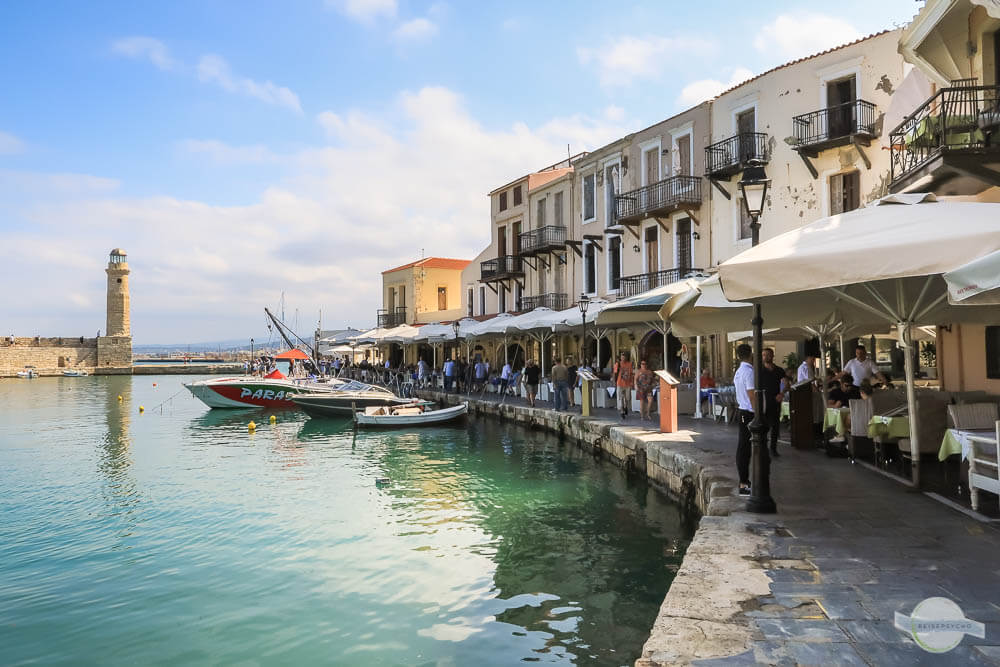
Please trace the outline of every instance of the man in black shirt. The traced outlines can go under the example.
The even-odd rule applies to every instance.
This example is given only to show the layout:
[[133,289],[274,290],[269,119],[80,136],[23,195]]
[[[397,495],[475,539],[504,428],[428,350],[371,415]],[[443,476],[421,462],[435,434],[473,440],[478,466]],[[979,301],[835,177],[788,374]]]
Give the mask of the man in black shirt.
[[827,398],[827,405],[834,408],[849,407],[849,401],[852,399],[861,399],[861,393],[859,388],[853,385],[853,377],[849,374],[844,374],[839,382],[835,381],[830,383]]
[[783,397],[781,390],[782,381],[785,376],[785,370],[774,364],[774,350],[766,347],[763,351],[763,366],[761,370],[761,387],[764,393],[764,418],[767,429],[765,436],[770,436],[770,451],[773,458],[779,457],[777,450],[777,442],[779,433],[780,417],[780,407]]
[[532,358],[527,363],[522,376],[527,392],[528,400],[531,407],[535,407],[535,398],[537,394],[541,373],[541,369],[535,363]]

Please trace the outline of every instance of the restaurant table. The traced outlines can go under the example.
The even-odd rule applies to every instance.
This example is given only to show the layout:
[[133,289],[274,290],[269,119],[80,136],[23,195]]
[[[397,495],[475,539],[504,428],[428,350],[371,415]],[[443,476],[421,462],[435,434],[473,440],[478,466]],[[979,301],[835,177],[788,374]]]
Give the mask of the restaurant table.
[[907,415],[893,416],[874,415],[870,420],[868,426],[868,436],[873,439],[878,437],[880,438],[897,439],[910,437],[909,419]]
[[824,418],[824,431],[831,428],[834,428],[838,436],[845,436],[850,430],[850,408],[840,407],[842,408],[827,407]]
[[968,436],[977,436],[992,439],[995,437],[995,429],[956,429],[952,428],[946,430],[938,456],[940,461],[946,460],[950,455],[957,454],[961,454],[962,461],[968,459],[971,451],[971,443]]

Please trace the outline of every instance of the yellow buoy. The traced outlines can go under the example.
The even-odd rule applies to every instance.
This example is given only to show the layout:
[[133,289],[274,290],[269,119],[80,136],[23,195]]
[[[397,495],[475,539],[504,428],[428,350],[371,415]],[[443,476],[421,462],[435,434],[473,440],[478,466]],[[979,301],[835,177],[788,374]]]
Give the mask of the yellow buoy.
[[124,398],[120,395],[117,396],[118,401],[122,401],[123,399]]
[[142,413],[144,412],[144,406],[139,405],[139,412]]
[[277,423],[276,422],[276,417],[275,415],[271,415],[269,420],[271,424]]
[[248,432],[254,433],[252,432],[254,432],[256,428],[256,424],[252,421],[248,424]]

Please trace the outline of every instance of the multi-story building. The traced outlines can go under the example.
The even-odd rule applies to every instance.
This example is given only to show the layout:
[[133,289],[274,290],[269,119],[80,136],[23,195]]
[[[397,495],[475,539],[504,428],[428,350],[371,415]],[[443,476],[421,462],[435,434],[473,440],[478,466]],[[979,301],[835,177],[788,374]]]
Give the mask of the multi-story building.
[[429,257],[384,271],[382,275],[383,307],[377,312],[377,326],[387,328],[402,324],[420,324],[458,319],[463,315],[461,304],[462,271],[470,264],[469,260]]
[[705,173],[711,190],[710,265],[714,266],[751,246],[750,220],[740,197],[738,183],[741,172],[752,160],[764,163],[771,182],[768,200],[760,220],[762,241],[826,216],[852,210],[887,193],[890,169],[888,131],[882,124],[893,93],[904,78],[904,63],[896,48],[900,30],[887,31],[769,70],[718,95],[712,102],[712,141],[705,151]]

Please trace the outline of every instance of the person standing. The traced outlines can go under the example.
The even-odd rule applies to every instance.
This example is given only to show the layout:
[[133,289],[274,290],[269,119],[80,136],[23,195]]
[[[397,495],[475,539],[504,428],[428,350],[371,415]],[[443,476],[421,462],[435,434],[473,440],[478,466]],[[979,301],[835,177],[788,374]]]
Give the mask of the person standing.
[[522,380],[526,388],[527,397],[530,406],[535,408],[535,399],[537,395],[541,372],[541,368],[535,364],[534,359],[529,359],[523,373]]
[[618,408],[620,412],[622,420],[627,419],[631,406],[631,394],[634,383],[634,368],[627,352],[622,352],[618,361],[615,365],[613,371],[613,375],[615,382]]
[[[739,481],[739,495],[750,495],[750,465],[752,449],[749,425],[754,416],[753,406],[754,376],[754,370],[751,364],[752,352],[750,345],[744,343],[738,346],[736,352],[740,364],[734,376],[734,391],[738,407],[738,443],[736,459]],[[761,451],[762,456],[767,456],[766,451]]]
[[442,369],[444,389],[444,393],[450,393],[452,384],[454,377],[453,373],[454,371],[455,362],[449,357],[445,362]]
[[556,364],[552,367],[551,378],[553,387],[554,399],[554,409],[557,411],[565,410],[567,406],[566,397],[566,393],[568,386],[568,369],[562,360],[557,359]]
[[845,364],[840,375],[842,380],[844,376],[850,376],[854,387],[860,387],[861,383],[874,377],[884,384],[886,383],[886,378],[878,369],[874,362],[867,355],[866,349],[864,345],[857,345],[855,351],[856,356]]
[[771,455],[776,458],[780,456],[777,451],[777,442],[779,434],[780,416],[780,408],[783,397],[782,389],[785,373],[782,368],[774,364],[774,350],[766,347],[763,351],[763,366],[761,376],[762,389],[764,390],[764,418],[769,438]]
[[817,357],[811,354],[807,354],[803,362],[799,366],[797,372],[797,382],[802,382],[808,380],[814,380],[816,377],[816,363]]
[[418,363],[418,383],[420,387],[425,387],[429,373],[429,368],[427,363],[422,356],[420,357]]
[[513,373],[512,366],[508,360],[501,369],[500,380],[500,391],[502,398],[507,395]]
[[656,383],[656,376],[649,368],[646,360],[640,361],[640,369],[635,378],[635,382],[636,396],[640,405],[640,420],[651,419],[651,410],[653,403],[653,393]]
[[482,392],[486,381],[488,377],[488,365],[484,359],[479,358],[475,365],[474,376],[474,391]]
[[572,356],[567,358],[568,382],[568,392],[567,396],[569,408],[573,408],[575,404],[574,398],[575,390],[577,383],[577,374],[578,368],[574,361]]

